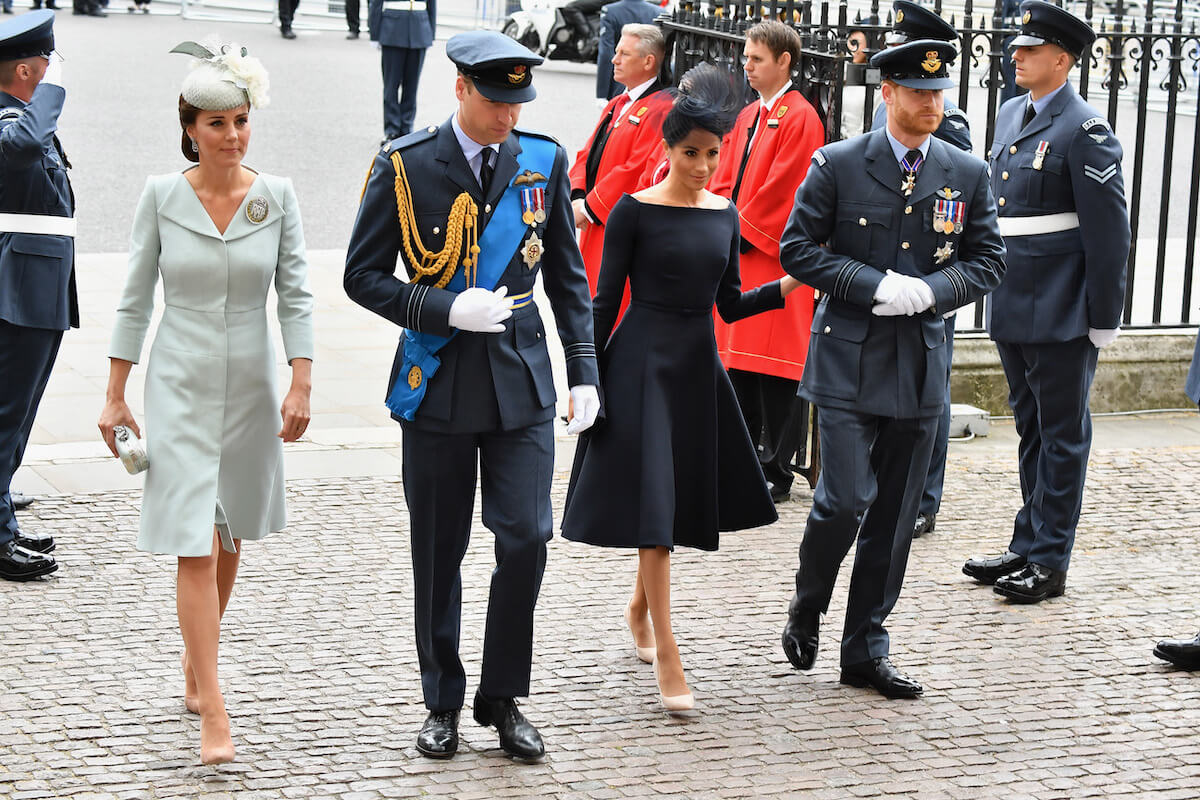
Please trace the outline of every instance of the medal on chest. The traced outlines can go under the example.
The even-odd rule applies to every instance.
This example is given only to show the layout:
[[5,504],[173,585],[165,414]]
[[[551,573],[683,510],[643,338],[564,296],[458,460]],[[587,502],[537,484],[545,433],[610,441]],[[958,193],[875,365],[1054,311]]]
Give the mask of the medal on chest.
[[529,269],[533,269],[539,262],[544,250],[542,242],[536,231],[536,226],[546,221],[547,216],[545,208],[545,194],[544,187],[528,187],[521,190],[520,199],[522,207],[522,222],[531,227],[529,234],[520,250],[523,261]]
[[943,243],[940,247],[935,250],[935,264],[940,265],[946,262],[952,257],[953,251],[953,245],[948,241]]
[[942,200],[935,200],[933,214],[933,229],[937,232],[949,235],[955,233],[962,234],[965,215],[965,205],[964,201]]
[[906,172],[900,188],[905,197],[910,196],[915,188],[917,173],[923,163],[923,156],[917,155],[911,160],[907,157],[901,160],[901,167]]
[[1042,171],[1045,157],[1049,149],[1049,141],[1041,140],[1038,144],[1032,164],[1033,169]]

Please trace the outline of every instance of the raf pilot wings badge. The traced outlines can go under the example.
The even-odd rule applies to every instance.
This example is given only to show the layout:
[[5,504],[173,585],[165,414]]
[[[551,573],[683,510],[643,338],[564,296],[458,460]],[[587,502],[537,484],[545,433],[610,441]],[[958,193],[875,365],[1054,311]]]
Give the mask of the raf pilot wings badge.
[[544,183],[549,180],[544,174],[527,169],[515,177],[512,183],[513,186],[517,186],[528,185],[533,186],[539,183]]

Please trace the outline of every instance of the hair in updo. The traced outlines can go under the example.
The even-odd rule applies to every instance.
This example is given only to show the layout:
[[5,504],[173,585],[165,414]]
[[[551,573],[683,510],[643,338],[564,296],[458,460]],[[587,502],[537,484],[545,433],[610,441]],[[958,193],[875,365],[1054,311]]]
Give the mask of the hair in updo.
[[667,145],[673,147],[688,136],[697,127],[722,138],[732,129],[743,104],[741,95],[732,74],[713,65],[703,63],[691,69],[680,79],[678,88],[674,90],[675,102],[664,121],[662,131]]

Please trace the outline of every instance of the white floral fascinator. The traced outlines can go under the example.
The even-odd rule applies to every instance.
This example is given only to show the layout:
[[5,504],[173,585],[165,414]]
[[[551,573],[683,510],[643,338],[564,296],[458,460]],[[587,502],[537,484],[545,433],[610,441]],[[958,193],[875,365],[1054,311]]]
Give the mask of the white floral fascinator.
[[198,108],[211,111],[224,111],[248,103],[256,109],[265,107],[270,102],[267,93],[269,86],[268,73],[259,59],[249,56],[247,49],[234,43],[207,45],[185,40],[169,52],[193,56],[194,60],[180,92],[187,102]]

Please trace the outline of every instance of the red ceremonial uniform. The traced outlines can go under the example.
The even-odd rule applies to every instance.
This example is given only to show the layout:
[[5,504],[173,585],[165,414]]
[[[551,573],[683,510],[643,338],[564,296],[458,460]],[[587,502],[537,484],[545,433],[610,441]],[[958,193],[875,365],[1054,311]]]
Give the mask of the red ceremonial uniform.
[[[589,213],[596,223],[590,223],[581,231],[579,243],[585,264],[591,293],[595,294],[603,247],[604,225],[612,209],[624,194],[635,192],[650,184],[650,177],[661,153],[662,124],[674,100],[656,81],[619,117],[623,105],[628,102],[628,95],[619,95],[608,103],[602,111],[599,123],[586,144],[578,153],[570,172],[572,199],[584,197]],[[594,173],[589,181],[589,160],[594,164]]]
[[[784,273],[779,261],[779,240],[793,206],[795,195],[806,174],[814,152],[825,143],[825,133],[816,111],[793,85],[782,95],[759,121],[737,197],[742,236],[752,247],[739,258],[743,291],[783,277]],[[728,325],[716,317],[715,330],[719,353],[725,367],[795,380],[801,379],[810,336],[814,291],[804,286],[787,296],[785,308],[756,315]],[[735,126],[722,143],[720,163],[708,190],[732,198],[751,129],[764,104],[757,100],[741,112]]]

